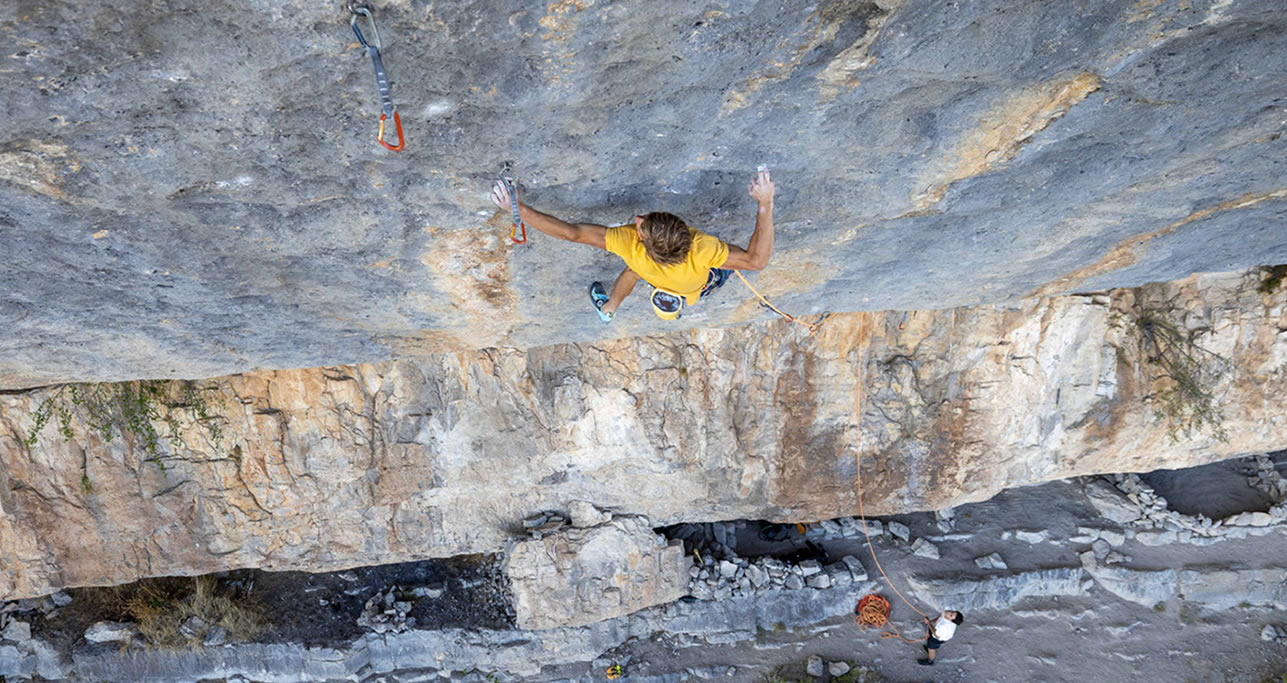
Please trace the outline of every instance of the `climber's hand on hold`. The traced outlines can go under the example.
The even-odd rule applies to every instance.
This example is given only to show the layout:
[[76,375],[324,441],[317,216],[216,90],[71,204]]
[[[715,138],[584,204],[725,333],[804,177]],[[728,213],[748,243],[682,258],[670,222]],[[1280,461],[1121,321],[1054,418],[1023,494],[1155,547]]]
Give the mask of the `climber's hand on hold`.
[[[491,194],[491,198],[494,204],[499,208],[506,211],[511,210],[511,196],[505,184],[498,179],[494,185]],[[515,187],[515,199],[517,196],[517,187]]]
[[767,205],[772,205],[775,190],[768,169],[761,166],[761,168],[751,182],[749,186],[749,194],[756,202],[762,206]]

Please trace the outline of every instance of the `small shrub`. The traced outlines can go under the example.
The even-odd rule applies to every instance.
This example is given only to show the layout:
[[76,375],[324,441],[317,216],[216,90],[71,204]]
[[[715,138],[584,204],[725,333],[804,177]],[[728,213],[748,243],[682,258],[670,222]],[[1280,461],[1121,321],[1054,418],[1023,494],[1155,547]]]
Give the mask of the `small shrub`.
[[[173,448],[183,447],[182,435],[183,417],[202,427],[207,437],[217,447],[222,437],[220,418],[212,413],[204,395],[205,389],[190,381],[146,380],[112,383],[62,385],[42,401],[32,416],[32,424],[23,443],[30,449],[35,446],[42,431],[56,417],[58,433],[68,440],[74,438],[73,421],[81,420],[89,430],[96,433],[107,443],[117,435],[130,435],[146,454],[146,458],[165,468],[160,458],[162,443],[168,441]],[[92,490],[86,473],[81,486],[88,492]]]
[[1162,385],[1154,396],[1157,402],[1156,418],[1169,421],[1171,441],[1178,442],[1181,436],[1188,437],[1204,429],[1210,429],[1213,437],[1222,442],[1229,441],[1223,426],[1224,415],[1215,401],[1214,390],[1221,378],[1228,372],[1230,364],[1228,360],[1197,345],[1189,334],[1183,332],[1159,310],[1146,309],[1140,311],[1135,320],[1142,356],[1147,364],[1155,370],[1151,380]]
[[1287,277],[1287,264],[1283,265],[1279,265],[1263,267],[1264,278],[1258,286],[1258,291],[1263,294],[1269,295],[1276,291]]

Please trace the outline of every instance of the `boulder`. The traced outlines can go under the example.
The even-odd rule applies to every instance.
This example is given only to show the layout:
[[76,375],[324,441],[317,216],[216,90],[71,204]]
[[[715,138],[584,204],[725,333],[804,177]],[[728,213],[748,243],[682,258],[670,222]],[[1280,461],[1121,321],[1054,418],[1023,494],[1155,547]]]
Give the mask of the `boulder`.
[[911,548],[914,555],[936,560],[940,558],[938,548],[932,543],[922,538],[917,538],[912,544]]
[[31,628],[29,623],[24,621],[12,620],[0,633],[0,638],[11,642],[24,643],[31,639]]
[[124,642],[133,640],[138,631],[136,625],[124,623],[105,621],[101,621],[93,624],[85,631],[84,636],[86,640],[96,643],[113,642]]
[[586,624],[628,614],[649,606],[674,601],[688,592],[689,560],[678,540],[667,545],[643,519],[635,517],[614,517],[609,523],[589,528],[567,527],[543,538],[516,541],[510,549],[503,568],[510,584],[518,626],[528,629],[545,629]]
[[1097,478],[1086,481],[1085,492],[1090,503],[1101,516],[1119,524],[1128,524],[1140,518],[1141,514],[1139,507],[1133,503],[1109,482]]
[[823,676],[825,671],[823,657],[816,655],[812,655],[808,657],[806,664],[806,674],[813,677],[819,677]]

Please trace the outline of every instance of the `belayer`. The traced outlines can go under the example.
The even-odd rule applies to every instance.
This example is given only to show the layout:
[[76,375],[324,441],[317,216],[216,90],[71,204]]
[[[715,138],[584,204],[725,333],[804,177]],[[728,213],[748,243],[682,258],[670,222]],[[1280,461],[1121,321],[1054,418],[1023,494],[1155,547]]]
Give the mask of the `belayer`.
[[[619,306],[641,278],[654,288],[650,298],[656,315],[664,319],[676,319],[686,305],[692,305],[724,284],[731,270],[762,270],[768,263],[774,243],[773,208],[774,187],[768,170],[761,168],[747,189],[758,206],[755,229],[745,250],[689,226],[677,216],[664,212],[652,212],[635,216],[633,225],[614,227],[582,223],[570,223],[517,202],[521,220],[542,233],[564,240],[590,245],[614,253],[624,260],[625,266],[608,293],[597,280],[589,286],[590,299],[603,323],[611,322]],[[511,195],[506,183],[498,180],[491,193],[492,201],[503,210],[511,210]]]

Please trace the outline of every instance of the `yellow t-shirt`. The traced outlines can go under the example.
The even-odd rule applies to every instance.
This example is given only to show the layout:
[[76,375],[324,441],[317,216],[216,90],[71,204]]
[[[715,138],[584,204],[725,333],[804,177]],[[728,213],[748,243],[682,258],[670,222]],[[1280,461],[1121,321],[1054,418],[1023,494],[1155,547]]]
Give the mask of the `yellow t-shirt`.
[[659,265],[648,257],[645,247],[638,237],[635,224],[608,228],[605,241],[607,250],[623,258],[627,266],[646,281],[654,286],[685,297],[687,304],[691,305],[697,302],[702,288],[706,283],[710,269],[720,267],[726,261],[729,251],[728,246],[717,238],[692,228],[693,241],[685,261],[671,265]]

